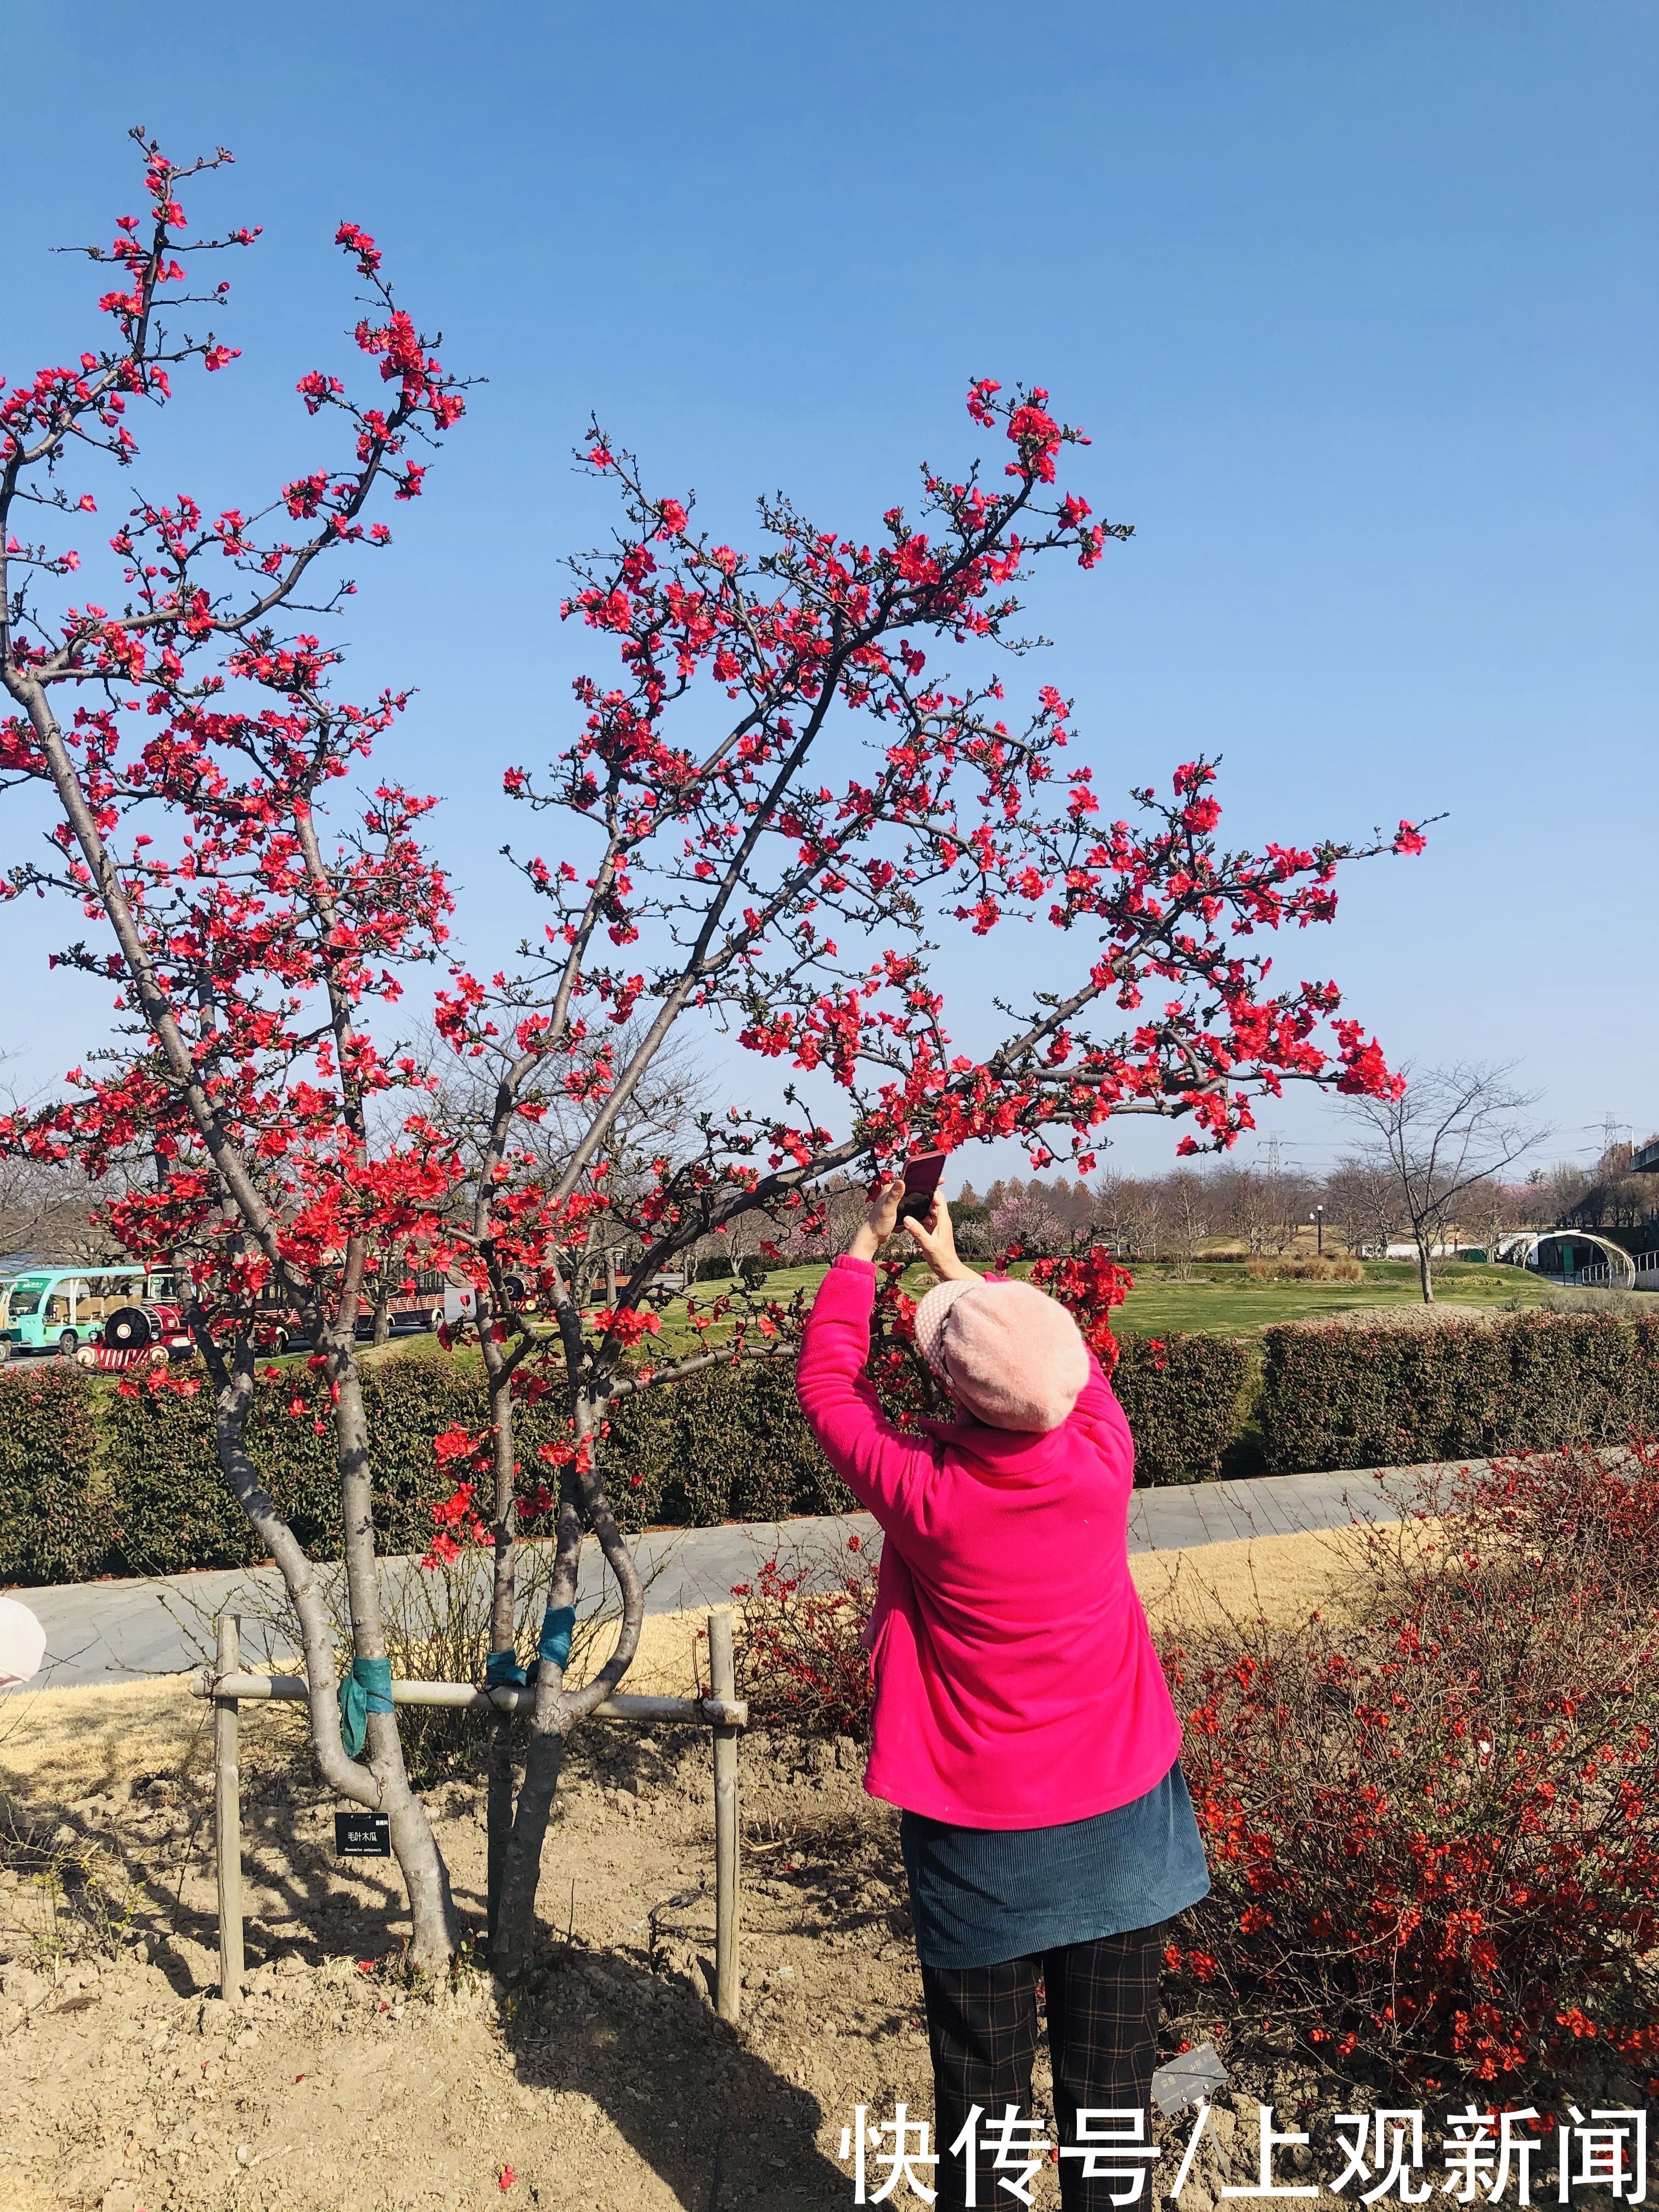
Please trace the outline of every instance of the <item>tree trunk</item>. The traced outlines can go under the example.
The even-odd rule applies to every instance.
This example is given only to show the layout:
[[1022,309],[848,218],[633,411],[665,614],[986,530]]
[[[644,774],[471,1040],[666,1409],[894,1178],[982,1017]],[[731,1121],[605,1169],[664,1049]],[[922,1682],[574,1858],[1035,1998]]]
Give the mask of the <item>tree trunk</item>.
[[[552,1607],[574,1605],[584,1525],[592,1528],[623,1599],[623,1619],[616,1651],[594,1678],[578,1692],[565,1690],[562,1669],[547,1659],[538,1662],[537,1693],[525,1771],[504,1857],[493,1956],[496,1973],[505,1981],[519,1978],[532,1963],[542,1849],[569,1735],[575,1726],[617,1687],[637,1650],[644,1609],[644,1585],[610,1508],[600,1477],[592,1468],[582,1473],[579,1462],[565,1470],[562,1483],[555,1570],[548,1601]],[[579,1440],[594,1439],[604,1414],[605,1400],[584,1395],[577,1403],[575,1426]]]
[[[512,1370],[486,1322],[480,1336],[487,1372],[494,1444],[494,1550],[490,1641],[492,1651],[515,1648],[517,1629],[516,1566],[517,1499],[514,1475],[514,1413]],[[488,1758],[487,1820],[487,1929],[493,1959],[497,1938],[501,1893],[514,1813],[512,1715],[498,1712],[491,1726]]]
[[[503,1980],[514,1980],[530,1964],[533,1947],[535,1901],[539,1884],[541,1853],[569,1731],[576,1717],[563,1691],[563,1670],[550,1662],[538,1658],[534,1673],[536,1696],[522,1782],[513,1802],[510,1771],[505,1788],[510,1825],[499,1832],[493,1826],[496,1807],[495,1776],[492,1770],[489,1811],[492,1818],[490,1857],[500,1864],[498,1879],[492,1865],[492,1883],[496,1897],[491,1934],[492,1966]],[[582,1516],[574,1477],[568,1468],[562,1479],[555,1570],[546,1601],[554,1608],[575,1603],[582,1534]]]
[[1419,1272],[1419,1279],[1423,1303],[1430,1304],[1435,1303],[1431,1271],[1431,1256],[1428,1243],[1420,1236],[1416,1239]]
[[373,1342],[375,1347],[384,1346],[389,1340],[391,1331],[390,1292],[382,1296],[377,1300],[374,1310],[373,1330]]
[[[390,1816],[392,1846],[410,1893],[414,1937],[411,1954],[414,1965],[431,1972],[446,1967],[453,1950],[453,1911],[447,1876],[421,1804],[410,1793],[404,1771],[395,1716],[371,1716],[368,1723],[369,1762],[360,1765],[345,1753],[341,1731],[334,1634],[315,1569],[262,1485],[243,1446],[253,1394],[252,1348],[238,1347],[238,1368],[215,1392],[215,1430],[218,1457],[229,1487],[282,1574],[301,1629],[313,1744],[323,1778],[334,1793]],[[357,1648],[362,1656],[384,1656],[383,1637],[376,1652],[366,1651],[359,1632]],[[392,1757],[387,1761],[384,1744],[389,1734]],[[378,1601],[373,1609],[379,1637]]]
[[[392,1844],[409,1893],[412,1923],[411,1962],[421,1971],[434,1972],[446,1969],[456,1948],[456,1927],[448,1877],[423,1807],[409,1784],[396,1714],[369,1713],[367,1719],[368,1766],[378,1786],[377,1808],[388,1815]],[[367,1426],[352,1337],[343,1330],[330,1345],[330,1367],[337,1394],[336,1411],[341,1489],[343,1547],[356,1655],[362,1658],[386,1657],[373,1519]]]
[[518,1978],[531,1963],[534,1940],[536,1897],[539,1884],[541,1854],[570,1730],[577,1718],[556,1688],[546,1700],[541,1692],[550,1676],[562,1682],[561,1671],[543,1661],[538,1666],[538,1701],[510,1832],[502,1853],[501,1889],[491,1960],[496,1975],[507,1982]]

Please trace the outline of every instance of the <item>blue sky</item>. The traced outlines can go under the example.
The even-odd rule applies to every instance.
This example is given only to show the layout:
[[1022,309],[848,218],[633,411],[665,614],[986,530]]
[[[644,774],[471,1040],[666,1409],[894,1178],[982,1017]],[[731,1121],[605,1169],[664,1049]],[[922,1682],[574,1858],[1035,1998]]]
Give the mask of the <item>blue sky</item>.
[[[239,262],[225,332],[246,354],[191,410],[189,445],[149,437],[144,483],[245,501],[308,456],[295,377],[342,358],[351,294],[328,240],[347,216],[379,236],[405,301],[486,386],[351,617],[356,683],[418,685],[397,766],[447,801],[435,836],[465,886],[471,949],[489,959],[522,919],[493,853],[525,826],[499,796],[499,765],[545,757],[568,727],[568,677],[594,656],[556,620],[562,552],[592,541],[605,515],[567,460],[591,409],[737,543],[753,543],[752,498],[781,485],[827,524],[866,534],[929,459],[967,454],[961,396],[971,374],[1040,380],[1097,441],[1075,480],[1134,540],[1032,601],[1056,648],[1024,674],[1077,695],[1079,732],[1105,793],[1158,780],[1198,748],[1221,751],[1229,825],[1249,838],[1304,839],[1447,811],[1423,860],[1373,864],[1351,882],[1337,928],[1283,951],[1293,974],[1333,974],[1394,1058],[1522,1060],[1565,1155],[1608,1110],[1644,1133],[1659,1122],[1659,1044],[1648,1014],[1652,885],[1658,15],[1632,0],[1057,4],[1034,16],[977,4],[441,9],[222,9],[182,0],[160,24],[91,0],[64,38],[61,11],[15,0],[0,37],[7,82],[9,218],[0,249],[0,368],[12,377],[83,342],[92,272],[45,247],[97,236],[136,198],[124,130],[142,120],[179,153],[226,142],[239,165],[200,200],[204,217],[265,224],[260,248]],[[0,913],[4,1043],[33,1083],[82,1055],[100,1012],[45,966],[44,908]],[[1329,1105],[1310,1093],[1262,1118],[1313,1162],[1341,1137]],[[1133,1127],[1120,1165],[1167,1162],[1172,1132]],[[983,973],[947,945],[946,980],[972,990]]]

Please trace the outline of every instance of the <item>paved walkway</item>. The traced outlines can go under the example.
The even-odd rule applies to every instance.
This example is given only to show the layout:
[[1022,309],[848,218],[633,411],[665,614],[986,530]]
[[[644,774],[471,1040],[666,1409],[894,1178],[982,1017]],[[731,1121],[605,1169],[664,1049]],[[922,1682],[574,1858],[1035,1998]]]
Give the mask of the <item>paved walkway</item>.
[[[137,1680],[185,1670],[211,1654],[214,1616],[227,1609],[241,1613],[243,1650],[250,1663],[290,1658],[294,1643],[281,1624],[283,1587],[274,1567],[246,1571],[199,1571],[158,1580],[112,1581],[18,1591],[47,1629],[47,1661],[33,1686],[63,1686]],[[1130,1551],[1166,1550],[1400,1517],[1431,1469],[1414,1468],[1272,1477],[1146,1489],[1134,1492],[1129,1519]],[[781,1524],[747,1524],[651,1532],[638,1539],[635,1552],[648,1579],[647,1609],[658,1613],[724,1602],[768,1553],[780,1547],[823,1550],[845,1528],[872,1540],[878,1535],[870,1516],[860,1514],[845,1522],[803,1518]],[[580,1594],[584,1603],[599,1599],[605,1577],[597,1544],[585,1547]],[[388,1560],[389,1573],[420,1574],[417,1564]]]

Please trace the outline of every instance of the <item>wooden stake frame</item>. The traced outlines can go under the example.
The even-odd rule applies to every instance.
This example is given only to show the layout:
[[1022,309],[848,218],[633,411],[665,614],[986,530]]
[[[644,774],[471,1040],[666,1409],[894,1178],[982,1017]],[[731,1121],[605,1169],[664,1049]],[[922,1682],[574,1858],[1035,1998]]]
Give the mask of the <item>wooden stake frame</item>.
[[[720,1607],[708,1613],[711,1694],[707,1699],[616,1695],[597,1706],[590,1717],[615,1723],[689,1724],[708,1727],[712,1734],[715,1844],[715,2009],[721,2019],[736,2024],[739,2017],[739,1814],[738,1789],[738,1738],[748,1723],[748,1704],[736,1696],[732,1610]],[[310,1692],[303,1676],[247,1674],[240,1670],[240,1616],[226,1613],[217,1618],[215,1667],[202,1671],[191,1686],[192,1693],[214,1701],[215,1825],[222,1996],[233,2004],[240,2001],[245,1972],[239,1755],[239,1706],[243,1700],[306,1702]],[[534,1688],[483,1690],[468,1684],[398,1680],[391,1686],[393,1705],[516,1711],[534,1705]]]

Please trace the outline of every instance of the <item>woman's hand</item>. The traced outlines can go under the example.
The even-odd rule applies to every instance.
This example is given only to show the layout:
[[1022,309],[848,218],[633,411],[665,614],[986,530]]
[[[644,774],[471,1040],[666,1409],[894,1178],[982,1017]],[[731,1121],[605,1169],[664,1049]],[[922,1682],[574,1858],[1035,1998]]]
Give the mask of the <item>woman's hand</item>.
[[902,1176],[882,1187],[869,1208],[865,1222],[856,1230],[848,1247],[848,1256],[872,1261],[881,1244],[893,1234],[896,1225],[898,1208],[905,1189]]
[[971,1278],[975,1273],[958,1258],[954,1243],[953,1224],[947,1204],[935,1193],[929,1212],[923,1220],[908,1217],[902,1226],[921,1249],[922,1255],[939,1281]]

